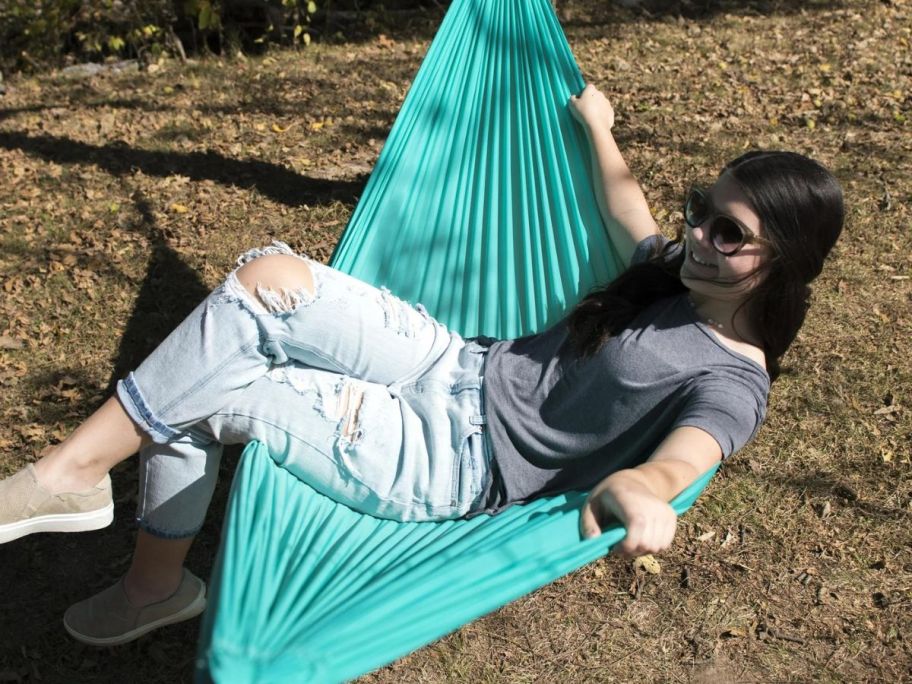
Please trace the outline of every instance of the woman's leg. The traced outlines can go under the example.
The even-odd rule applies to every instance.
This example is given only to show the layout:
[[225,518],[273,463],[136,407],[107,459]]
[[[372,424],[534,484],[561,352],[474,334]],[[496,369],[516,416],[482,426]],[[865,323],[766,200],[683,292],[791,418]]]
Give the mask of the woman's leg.
[[402,384],[426,371],[459,339],[420,308],[413,308],[390,294],[330,268],[294,255],[288,247],[278,244],[265,250],[255,250],[241,258],[242,265],[129,376],[118,385],[118,396],[131,418],[157,443],[166,443],[209,416],[273,367],[292,361],[383,385]]
[[118,400],[112,396],[82,424],[60,444],[49,447],[34,465],[37,478],[42,485],[52,493],[82,491],[96,484],[118,463],[124,460],[151,441],[129,417]]
[[[118,463],[124,460],[151,442],[149,436],[139,428],[116,398],[111,397],[94,413],[61,443],[47,448],[34,466],[38,481],[52,493],[81,491],[96,484]],[[262,260],[254,260],[238,270],[237,275],[242,284],[257,298],[257,285],[278,292],[300,289],[313,294],[313,279],[307,264],[297,257],[278,255]]]
[[136,518],[139,529],[132,563],[124,582],[126,593],[136,605],[144,605],[169,596],[180,582],[183,563],[192,542],[204,522],[207,510],[215,490],[223,446],[203,425],[188,431],[177,440],[166,445],[148,444],[140,453],[139,497]]
[[[39,461],[0,483],[0,544],[28,534],[44,531],[76,531],[96,529],[110,523],[113,508],[107,471],[151,441],[164,444],[180,438],[187,428],[214,412],[223,401],[266,372],[271,358],[260,349],[261,333],[254,312],[223,286],[211,294],[128,378],[118,384],[118,398],[111,398],[60,444],[48,448]],[[175,416],[174,424],[168,425],[170,414]]]
[[[215,439],[224,443],[263,439],[285,463],[301,463],[300,474],[315,487],[356,507],[368,506],[372,513],[423,519],[459,515],[461,509],[451,499],[453,461],[429,461],[423,421],[398,404],[396,387],[421,376],[442,356],[458,354],[462,341],[432,319],[386,292],[280,250],[253,258],[235,272],[118,390],[131,416],[161,444],[174,445],[169,434],[180,434],[188,425],[206,426]],[[180,539],[160,539],[154,524],[138,537],[134,561],[123,583],[123,592],[134,606],[163,597],[173,589],[197,526]],[[188,486],[167,501],[187,519],[187,499],[206,506],[209,496],[193,495]],[[413,500],[416,481],[444,483],[430,508],[422,497]],[[430,384],[451,391],[452,377],[435,378]],[[291,371],[294,359],[312,368],[299,367],[308,380]],[[144,485],[140,497],[141,508],[153,498]],[[188,369],[180,355],[201,360]],[[447,423],[445,445],[435,453],[446,453],[451,431]],[[189,532],[173,523],[164,532]],[[409,428],[393,426],[409,415]],[[162,482],[160,472],[147,481]],[[258,396],[269,405],[265,415]]]
[[[294,255],[284,245],[251,253],[233,276],[262,309],[256,312],[223,285],[196,309],[118,389],[119,400],[111,398],[60,444],[49,448],[35,466],[36,477],[50,491],[78,491],[97,483],[112,467],[152,441],[164,443],[176,437],[181,430],[212,414],[235,393],[261,376],[272,364],[293,358],[303,363],[386,385],[419,372],[444,351],[450,341],[447,329],[388,293]],[[324,284],[322,302],[313,267],[331,275]]]
[[129,602],[138,608],[162,601],[173,594],[181,582],[184,562],[195,538],[167,539],[154,536],[140,529],[137,535],[131,566],[124,577],[124,590]]
[[169,444],[148,443],[140,452],[140,480],[137,519],[139,527],[133,559],[125,576],[111,587],[70,607],[64,618],[65,629],[76,639],[92,645],[114,645],[128,642],[156,628],[195,617],[205,607],[205,584],[184,568],[184,561],[196,534],[202,525],[215,487],[223,446],[203,429],[192,428]]

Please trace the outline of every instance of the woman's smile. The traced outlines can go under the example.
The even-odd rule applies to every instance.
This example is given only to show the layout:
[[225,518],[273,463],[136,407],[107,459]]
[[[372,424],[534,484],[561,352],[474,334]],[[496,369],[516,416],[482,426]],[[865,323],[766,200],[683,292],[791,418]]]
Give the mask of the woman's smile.
[[704,267],[716,268],[715,264],[711,260],[710,258],[702,258],[693,251],[692,247],[689,243],[687,246],[687,254],[690,259],[698,265]]

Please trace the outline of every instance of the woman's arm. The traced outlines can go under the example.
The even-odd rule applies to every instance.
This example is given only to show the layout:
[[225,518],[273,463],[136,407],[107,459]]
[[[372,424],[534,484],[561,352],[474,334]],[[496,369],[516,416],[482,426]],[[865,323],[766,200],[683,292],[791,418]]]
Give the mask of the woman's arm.
[[625,265],[629,265],[636,245],[648,236],[658,233],[658,229],[639,185],[627,166],[613,137],[614,111],[606,97],[594,86],[589,84],[579,96],[571,96],[570,108],[575,118],[584,126],[592,152],[592,173],[595,193],[602,218],[614,247]]
[[697,427],[681,427],[673,430],[646,462],[635,468],[618,471],[601,481],[590,494],[582,510],[580,525],[582,535],[587,538],[599,535],[605,522],[620,521],[627,530],[627,536],[615,549],[623,555],[633,556],[659,552],[671,545],[676,529],[677,515],[668,502],[722,458],[721,447],[709,433]]

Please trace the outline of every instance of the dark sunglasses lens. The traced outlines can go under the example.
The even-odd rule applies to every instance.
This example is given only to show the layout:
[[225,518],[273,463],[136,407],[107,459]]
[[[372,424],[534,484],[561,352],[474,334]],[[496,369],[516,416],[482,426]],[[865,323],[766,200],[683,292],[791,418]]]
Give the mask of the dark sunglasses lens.
[[729,255],[735,253],[743,244],[745,236],[743,230],[737,223],[730,219],[725,217],[718,217],[713,223],[711,230],[712,243],[717,250],[722,254]]
[[708,202],[704,194],[698,190],[692,190],[689,194],[685,206],[685,220],[690,226],[695,227],[704,222],[708,216],[709,212]]

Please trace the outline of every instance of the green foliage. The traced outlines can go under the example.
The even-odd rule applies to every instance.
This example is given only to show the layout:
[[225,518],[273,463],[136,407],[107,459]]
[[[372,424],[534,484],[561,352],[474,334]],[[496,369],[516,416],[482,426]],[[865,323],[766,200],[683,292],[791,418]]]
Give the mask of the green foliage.
[[118,57],[133,56],[148,58],[159,54],[167,48],[168,30],[176,20],[172,0],[5,0],[0,16],[0,68],[9,70],[32,69],[63,63],[68,58],[73,61],[95,60],[110,56]]
[[167,53],[183,54],[183,42],[189,40],[193,48],[218,50],[238,34],[255,43],[310,44],[311,20],[319,7],[313,0],[0,0],[0,71],[34,70],[71,62],[96,61],[107,58],[137,58],[145,62],[153,61]]
[[219,31],[221,27],[220,7],[217,3],[213,3],[212,0],[184,0],[183,5],[183,12],[184,16],[192,19],[196,22],[197,28],[201,31]]
[[7,69],[13,66],[22,66],[33,65],[54,57],[63,51],[67,39],[73,30],[74,18],[78,13],[82,3],[77,0],[58,0],[54,2],[46,2],[31,0],[7,0],[6,6],[0,16],[0,66]]
[[[317,4],[312,0],[305,2],[298,0],[281,0],[285,20],[283,24],[291,29],[291,42],[295,44],[302,43],[309,45],[311,38],[309,27],[312,16],[317,12]],[[284,32],[287,39],[288,28]]]

